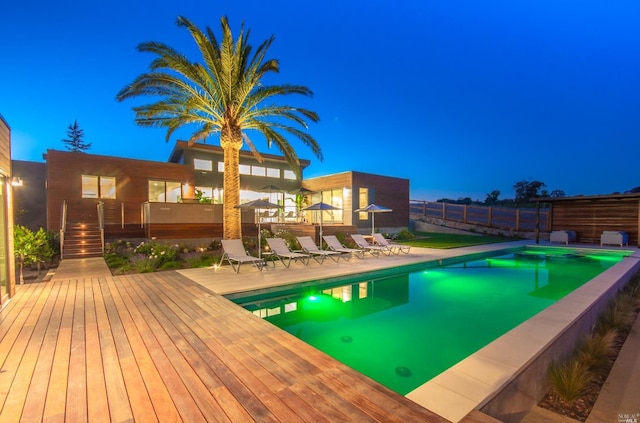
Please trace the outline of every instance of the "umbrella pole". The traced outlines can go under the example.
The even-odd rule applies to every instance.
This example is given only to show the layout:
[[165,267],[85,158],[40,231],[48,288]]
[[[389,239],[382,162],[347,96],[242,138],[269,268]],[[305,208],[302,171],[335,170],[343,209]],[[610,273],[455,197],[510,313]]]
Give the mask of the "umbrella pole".
[[258,256],[261,260],[261,237],[260,228],[261,230],[260,223],[260,214],[258,209],[256,209],[257,216],[257,221],[258,233],[257,237],[258,243],[257,245],[258,249]]
[[374,233],[375,221],[375,213],[373,213],[371,214],[372,218],[372,230],[371,235],[373,238]]

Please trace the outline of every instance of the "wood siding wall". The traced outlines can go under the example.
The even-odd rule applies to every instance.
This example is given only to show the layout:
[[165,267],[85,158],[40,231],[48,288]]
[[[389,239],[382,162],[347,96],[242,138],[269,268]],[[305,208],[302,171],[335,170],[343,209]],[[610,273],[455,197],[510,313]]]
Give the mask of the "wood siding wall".
[[56,231],[60,230],[62,203],[66,200],[68,207],[68,221],[78,221],[97,222],[97,207],[98,199],[82,199],[82,175],[107,176],[116,178],[116,199],[103,199],[105,211],[105,225],[121,225],[122,208],[124,204],[124,217],[125,225],[134,226],[142,224],[142,204],[148,200],[148,180],[174,181],[193,186],[194,182],[193,170],[187,166],[178,164],[146,161],[88,154],[77,152],[66,152],[54,150],[47,150],[47,226],[49,230]]
[[409,180],[400,178],[357,172],[346,172],[303,180],[303,187],[315,191],[322,191],[347,187],[351,190],[351,198],[345,199],[344,210],[344,225],[354,225],[362,231],[371,227],[371,215],[365,220],[359,220],[359,213],[353,211],[360,207],[359,200],[359,188],[369,188],[369,202],[392,209],[394,211],[387,213],[377,213],[375,217],[376,228],[385,227],[409,227],[409,193],[410,187]]
[[[6,260],[6,275],[7,285],[6,292],[11,298],[15,293],[15,287],[16,283],[15,272],[14,239],[13,188],[10,183],[11,174],[11,131],[9,126],[0,114],[0,173],[4,177],[4,186],[0,186],[4,191],[5,204],[0,204],[0,207],[5,207],[5,223],[2,231],[5,235],[4,239],[0,239],[6,249],[5,256],[1,259]],[[2,297],[6,294],[3,291],[0,295],[0,308],[2,305]]]
[[552,214],[552,230],[573,230],[577,232],[577,242],[599,243],[602,232],[606,230],[625,231],[629,234],[629,245],[640,245],[638,237],[639,231],[639,213],[640,197],[617,199],[613,198],[590,200],[557,201],[553,203]]
[[[393,212],[376,213],[375,218],[375,228],[390,227],[408,227],[409,223],[409,199],[410,189],[409,180],[405,179],[364,173],[357,172],[353,172],[353,182],[354,210],[361,206],[358,202],[358,189],[361,187],[369,188],[369,203],[373,203],[380,206],[391,208]],[[371,228],[371,214],[368,214],[368,220],[359,220],[358,213],[354,213],[354,223],[360,228]]]

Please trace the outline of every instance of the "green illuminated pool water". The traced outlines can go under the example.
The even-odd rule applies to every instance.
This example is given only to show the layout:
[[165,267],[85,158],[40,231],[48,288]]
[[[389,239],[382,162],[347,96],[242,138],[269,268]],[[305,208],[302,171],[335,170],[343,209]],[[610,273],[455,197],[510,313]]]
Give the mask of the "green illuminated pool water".
[[444,266],[430,267],[415,271],[382,277],[355,278],[329,286],[306,287],[297,292],[287,292],[286,296],[275,293],[243,303],[242,299],[234,300],[251,311],[349,366],[403,395],[411,391],[489,343],[620,261],[629,252],[530,247],[517,252]]

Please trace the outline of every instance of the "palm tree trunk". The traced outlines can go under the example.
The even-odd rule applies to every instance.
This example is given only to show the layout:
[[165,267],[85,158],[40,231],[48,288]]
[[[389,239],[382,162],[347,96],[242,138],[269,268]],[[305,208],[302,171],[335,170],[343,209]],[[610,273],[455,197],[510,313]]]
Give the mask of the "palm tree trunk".
[[223,130],[221,134],[221,138],[220,142],[223,149],[224,163],[223,196],[223,239],[242,239],[241,226],[241,210],[234,207],[240,204],[240,186],[239,163],[239,152],[242,145],[242,139],[239,130],[237,138],[228,132]]

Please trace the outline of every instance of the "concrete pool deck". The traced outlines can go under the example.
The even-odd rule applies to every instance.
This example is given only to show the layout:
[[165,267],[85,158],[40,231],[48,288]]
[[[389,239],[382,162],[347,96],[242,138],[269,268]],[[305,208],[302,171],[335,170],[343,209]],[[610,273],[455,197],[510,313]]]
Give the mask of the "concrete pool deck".
[[[454,422],[462,421],[473,410],[480,410],[507,421],[519,421],[525,418],[536,401],[519,392],[520,401],[507,401],[496,398],[501,391],[519,391],[526,384],[539,377],[542,370],[546,371],[547,362],[535,363],[545,350],[557,340],[596,300],[600,299],[613,283],[638,267],[638,260],[630,259],[615,266],[537,315],[520,325],[474,354],[408,394],[408,398]],[[215,278],[211,269],[186,269],[178,272],[214,292],[223,295],[270,288],[313,280],[335,278],[411,264],[528,245],[533,243],[528,240],[444,250],[419,248],[412,248],[410,253],[362,260],[354,259],[337,263],[327,260],[322,266],[313,261],[306,267],[298,263],[286,269],[278,263],[261,271],[245,264],[237,275],[227,266],[213,269]],[[524,381],[517,379],[524,369],[533,369]],[[570,245],[569,248],[599,248],[592,245]],[[635,247],[621,249],[633,251],[635,259],[639,255]],[[640,410],[621,410],[620,413],[634,413]],[[570,338],[567,342],[573,344],[577,340]],[[604,248],[611,251],[617,248]]]

